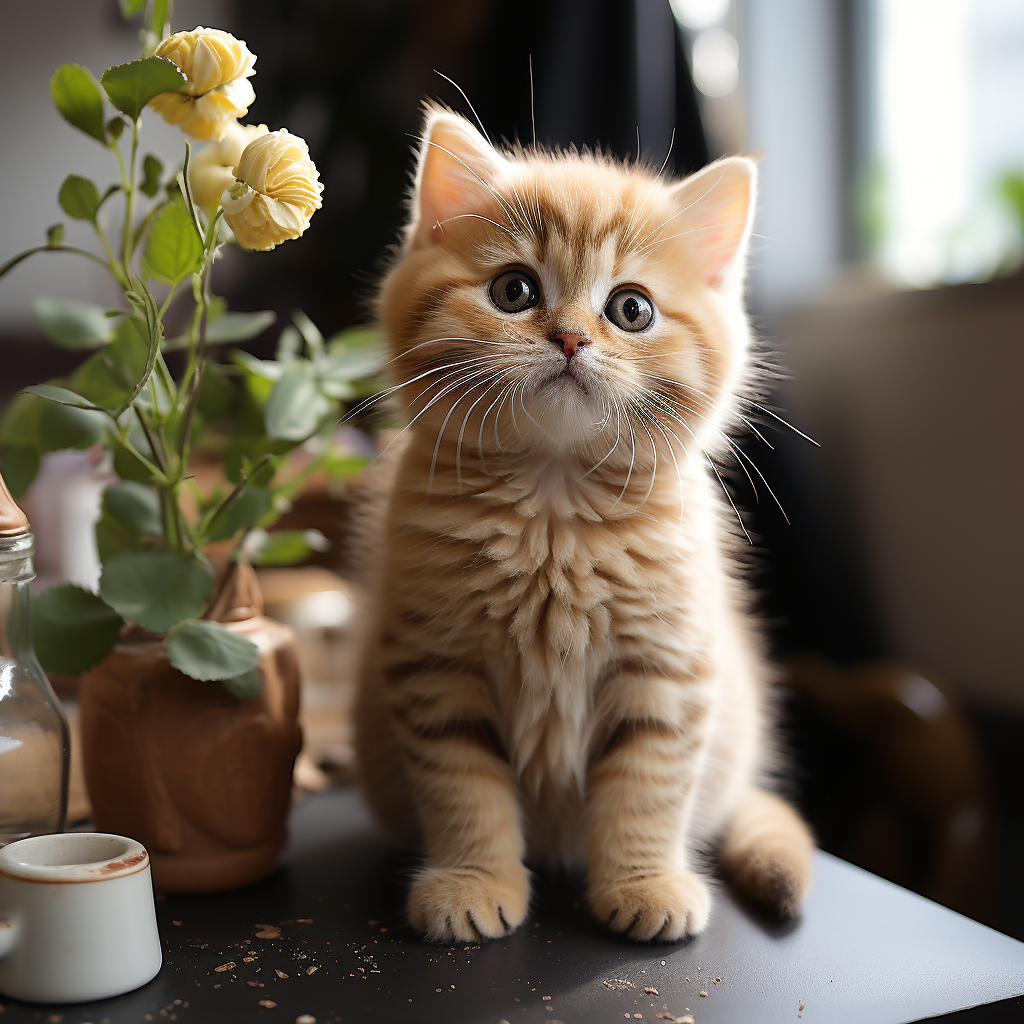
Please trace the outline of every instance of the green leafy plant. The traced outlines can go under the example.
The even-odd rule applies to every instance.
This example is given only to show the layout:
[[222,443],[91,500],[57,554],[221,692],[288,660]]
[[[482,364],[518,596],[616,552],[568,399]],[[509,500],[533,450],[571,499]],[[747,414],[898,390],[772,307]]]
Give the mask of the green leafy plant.
[[[44,295],[34,301],[33,312],[49,340],[61,348],[91,353],[69,377],[28,387],[10,404],[0,425],[3,473],[16,497],[28,489],[46,452],[103,445],[118,478],[105,489],[95,535],[103,567],[98,595],[68,583],[41,593],[35,602],[34,637],[40,661],[51,671],[79,674],[108,654],[126,621],[163,634],[171,664],[196,680],[218,681],[241,699],[259,694],[258,649],[251,641],[203,618],[214,595],[216,569],[210,548],[267,565],[292,564],[326,543],[318,532],[272,529],[314,471],[338,478],[357,472],[364,463],[335,449],[334,426],[347,405],[373,393],[382,358],[373,332],[354,330],[327,339],[301,311],[282,332],[272,361],[223,347],[255,338],[276,321],[272,312],[233,312],[211,291],[211,271],[223,247],[236,242],[247,249],[266,249],[301,234],[320,203],[321,185],[302,139],[237,122],[252,100],[253,54],[230,34],[208,29],[169,34],[167,0],[120,0],[126,19],[145,13],[142,56],[104,71],[98,82],[86,68],[73,64],[57,68],[49,87],[62,118],[112,153],[119,179],[104,189],[74,172],[66,177],[56,199],[67,217],[90,230],[98,249],[68,244],[63,222],[46,229],[45,243],[13,256],[0,269],[0,278],[37,253],[67,253],[99,263],[120,287],[125,303],[116,309]],[[140,150],[143,111],[149,106],[208,146],[194,157],[187,141],[179,168]],[[198,454],[221,463],[225,483],[211,494],[200,491],[189,468]],[[185,327],[169,337],[164,321],[173,306],[177,321]],[[168,353],[179,353],[184,366],[175,376],[168,367]],[[301,469],[287,461],[299,445],[307,447]]]

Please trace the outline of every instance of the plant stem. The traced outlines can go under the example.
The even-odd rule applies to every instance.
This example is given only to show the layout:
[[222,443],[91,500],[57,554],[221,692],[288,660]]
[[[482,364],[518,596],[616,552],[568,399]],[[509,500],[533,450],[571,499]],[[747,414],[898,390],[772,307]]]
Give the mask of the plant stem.
[[208,532],[213,523],[239,498],[248,485],[250,480],[274,457],[270,454],[265,454],[256,463],[249,474],[243,474],[242,480],[215,510],[203,526],[203,533]]
[[127,283],[123,276],[113,251],[110,246],[103,231],[94,219],[93,226],[106,254],[110,271],[122,288],[127,287]]
[[[112,270],[112,266],[95,254],[86,250],[77,247],[64,245],[40,245],[24,251],[13,257],[0,267],[0,277],[2,277],[14,267],[30,256],[42,252],[67,252],[77,254],[89,258],[108,270]],[[123,284],[118,273],[113,274],[119,285]]]
[[[133,125],[131,152],[131,160],[128,177],[125,182],[126,200],[126,206],[123,249],[123,261],[126,281],[131,281],[131,261],[133,253],[132,232],[136,186],[137,156],[139,137],[139,119],[136,119]],[[120,150],[118,154],[120,160]]]
[[189,402],[181,433],[179,449],[180,459],[183,466],[187,464],[190,446],[192,425],[198,401],[207,354],[206,333],[209,304],[208,282],[213,260],[213,250],[207,252],[200,276],[198,339],[193,358],[189,358],[191,374],[189,382],[191,389]]
[[151,452],[158,467],[165,477],[167,476],[166,461],[163,457],[161,447],[157,445],[145,418],[143,411],[137,404],[133,408],[142,430],[145,436]]
[[157,316],[158,320],[163,321],[163,317],[172,301],[175,296],[178,282],[172,285],[172,286],[165,300],[159,308]]

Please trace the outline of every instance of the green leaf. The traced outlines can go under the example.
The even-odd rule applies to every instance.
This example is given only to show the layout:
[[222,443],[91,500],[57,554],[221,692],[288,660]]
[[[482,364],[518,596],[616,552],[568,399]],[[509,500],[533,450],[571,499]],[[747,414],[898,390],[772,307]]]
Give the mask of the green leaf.
[[172,665],[191,678],[203,681],[231,679],[254,670],[259,663],[259,648],[249,639],[231,631],[218,623],[200,620],[191,620],[180,623],[171,630],[166,641],[167,654]]
[[[270,310],[254,312],[226,312],[214,319],[208,320],[206,337],[208,345],[222,344],[249,340],[259,335],[275,322],[276,314]],[[163,345],[165,352],[188,348],[188,335],[184,334],[166,341]]]
[[88,448],[100,441],[108,421],[103,413],[47,402],[41,411],[39,427],[38,451],[43,452]]
[[23,389],[24,393],[32,394],[45,399],[50,402],[54,402],[59,404],[81,409],[91,409],[96,408],[81,396],[67,389],[51,385],[44,384],[29,386]]
[[34,298],[32,305],[34,315],[49,338],[63,348],[75,350],[98,347],[109,343],[115,338],[115,326],[106,315],[106,311],[102,307],[89,303],[43,296]]
[[149,229],[143,256],[145,267],[152,276],[171,284],[175,284],[196,271],[203,256],[202,245],[195,232],[190,215],[182,201],[171,201],[166,204],[155,217]]
[[71,124],[106,145],[103,121],[103,101],[101,93],[89,71],[77,64],[71,65],[64,64],[56,70],[50,81],[50,92],[58,111]]
[[261,695],[263,684],[263,678],[260,669],[256,668],[239,676],[221,681],[222,685],[235,696],[241,699],[253,699]]
[[276,321],[276,314],[269,310],[250,312],[226,312],[207,325],[207,343],[237,342],[253,339],[261,334]]
[[127,121],[120,115],[116,115],[109,120],[106,125],[106,130],[110,138],[113,142],[117,141],[129,125]]
[[253,464],[249,464],[249,459],[243,467],[248,485],[253,488],[265,488],[270,487],[280,466],[281,459],[271,457],[264,462],[262,457]]
[[43,409],[48,403],[33,395],[20,393],[7,405],[0,428],[0,439],[5,443],[18,444],[38,450],[39,426]]
[[63,584],[44,591],[33,598],[32,623],[32,638],[39,661],[49,671],[71,675],[83,672],[99,662],[113,647],[117,641],[122,623],[121,617],[94,594],[72,584]]
[[243,549],[246,555],[254,565],[265,566],[281,566],[294,564],[305,559],[314,551],[326,551],[330,544],[318,530],[282,530],[269,532],[261,529],[254,529],[246,538]]
[[38,473],[40,464],[40,453],[33,447],[11,444],[4,444],[0,467],[5,481],[13,497],[19,498],[26,492]]
[[129,550],[120,551],[104,564],[100,584],[100,596],[127,620],[158,632],[169,630],[181,621],[199,616],[205,609],[213,588],[213,578],[202,565],[175,551],[163,549]]
[[134,481],[125,481],[106,488],[103,494],[103,510],[137,536],[161,537],[163,533],[160,498],[153,488]]
[[282,331],[278,339],[275,356],[278,361],[284,362],[298,356],[303,343],[303,338],[297,328],[292,325],[288,325]]
[[209,362],[200,382],[200,390],[197,407],[200,414],[208,421],[216,420],[227,414],[230,409],[235,392],[232,383],[218,371],[218,364]]
[[296,441],[303,441],[315,432],[332,409],[332,403],[317,387],[311,364],[305,361],[297,361],[288,365],[274,387],[267,402],[264,415],[267,433],[271,438]]
[[147,154],[143,161],[143,180],[139,187],[144,194],[151,198],[155,196],[160,186],[160,179],[164,166],[161,160],[152,154]]
[[132,121],[137,120],[146,104],[162,93],[179,91],[187,85],[187,79],[173,62],[162,57],[152,56],[108,68],[101,77],[101,82],[111,102]]
[[135,533],[104,511],[100,516],[95,525],[95,536],[98,552],[101,562],[105,562],[122,550],[140,547],[140,538]]
[[64,179],[58,194],[58,201],[63,210],[72,218],[86,221],[95,222],[96,214],[100,204],[100,195],[95,185],[90,179],[74,174],[70,174]]
[[352,330],[332,339],[328,347],[326,356],[317,363],[318,373],[325,382],[350,382],[371,376],[379,372],[387,363],[389,356],[377,332],[368,330]]
[[103,194],[100,201],[100,207],[114,194],[122,190],[121,186],[117,184],[111,184]]
[[145,8],[147,0],[119,0],[119,6],[122,17],[127,20],[135,16]]
[[230,355],[233,362],[247,370],[249,374],[257,376],[265,380],[275,382],[279,380],[283,374],[285,369],[283,364],[270,360],[262,360],[242,350],[233,350]]
[[323,462],[323,470],[330,479],[348,479],[359,474],[371,463],[372,459],[358,456],[345,456],[332,452],[325,456]]
[[103,307],[90,303],[38,295],[32,302],[33,311],[43,330],[51,340],[62,347],[75,350],[106,345],[115,338],[115,327]]
[[321,332],[307,315],[301,310],[295,310],[292,315],[293,322],[306,344],[310,357],[315,358],[324,352],[325,342]]
[[217,541],[229,539],[242,530],[247,530],[255,525],[269,510],[271,506],[272,492],[268,489],[257,487],[251,487],[244,490],[224,511],[212,518],[205,534],[205,539],[209,541]]
[[58,246],[63,242],[65,234],[65,228],[63,223],[57,223],[47,228],[46,234],[48,247],[54,247]]
[[[122,480],[129,480],[145,484],[151,484],[154,478],[149,468],[137,457],[135,453],[116,438],[111,445],[113,456],[114,470]],[[145,444],[140,448],[136,443],[136,448],[144,455],[151,460],[151,453]]]
[[[111,344],[88,359],[72,375],[71,386],[95,405],[112,411],[120,409],[145,371],[147,360],[146,328],[136,316],[124,319],[114,330]],[[108,320],[108,329],[114,325]]]
[[137,382],[132,392],[117,411],[119,417],[141,395],[151,379],[159,352],[162,339],[162,326],[156,301],[146,284],[139,278],[132,276],[130,280],[134,290],[125,291],[125,295],[145,317],[147,336],[147,355],[145,368],[142,375]]

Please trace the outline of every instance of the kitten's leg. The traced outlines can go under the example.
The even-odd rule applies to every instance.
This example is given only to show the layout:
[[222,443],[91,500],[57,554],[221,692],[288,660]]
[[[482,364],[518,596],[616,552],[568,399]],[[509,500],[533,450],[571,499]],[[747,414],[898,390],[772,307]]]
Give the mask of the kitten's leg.
[[375,674],[361,680],[354,709],[357,777],[364,798],[380,824],[401,844],[418,845],[422,840],[411,796],[408,774],[389,709],[381,679]]
[[701,931],[708,921],[710,898],[706,882],[686,866],[686,838],[693,798],[706,750],[710,697],[708,681],[694,679],[681,684],[666,678],[656,679],[641,669],[621,675],[607,684],[621,695],[615,728],[588,773],[588,896],[595,914],[613,930],[636,940],[674,941]]
[[739,800],[722,836],[720,852],[723,866],[738,887],[769,910],[783,918],[796,916],[810,886],[814,841],[807,826],[795,811],[777,795],[751,786]]
[[393,706],[396,732],[402,745],[426,849],[426,863],[413,882],[408,901],[409,922],[435,941],[472,941],[504,935],[520,925],[527,914],[530,891],[529,874],[522,861],[525,852],[518,799],[510,766],[479,697],[483,684],[454,665],[442,672],[423,668],[422,664],[411,667],[409,679],[401,680],[401,665],[390,673],[392,686],[399,686]]

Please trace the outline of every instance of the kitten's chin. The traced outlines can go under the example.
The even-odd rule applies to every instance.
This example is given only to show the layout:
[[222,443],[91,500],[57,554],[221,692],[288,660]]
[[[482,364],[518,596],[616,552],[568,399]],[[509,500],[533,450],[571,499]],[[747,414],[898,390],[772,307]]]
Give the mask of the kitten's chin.
[[540,428],[541,435],[538,440],[544,448],[562,455],[576,452],[588,446],[607,425],[608,417],[607,406],[594,392],[588,383],[568,374],[561,374],[546,381],[532,398],[527,400],[527,406],[534,424]]

